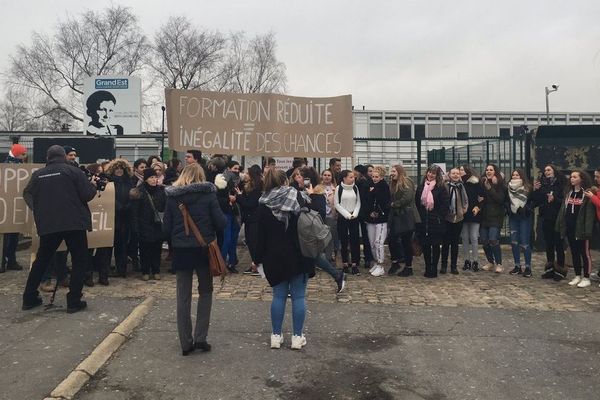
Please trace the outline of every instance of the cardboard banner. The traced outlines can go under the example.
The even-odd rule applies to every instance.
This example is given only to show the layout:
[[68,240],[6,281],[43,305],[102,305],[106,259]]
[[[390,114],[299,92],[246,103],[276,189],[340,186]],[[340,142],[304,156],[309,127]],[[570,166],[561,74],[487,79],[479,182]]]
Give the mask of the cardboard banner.
[[32,164],[2,163],[0,166],[0,233],[15,233],[32,234],[34,227],[34,221],[32,212],[27,206],[23,198],[23,191],[27,185],[33,172],[44,167],[44,164]]
[[352,100],[350,95],[325,98],[309,98],[270,94],[242,94],[171,89],[165,89],[169,143],[169,148],[181,151],[196,149],[212,154],[224,154],[293,157],[343,157],[352,155],[353,145]]
[[[91,212],[92,226],[92,231],[87,233],[88,245],[89,249],[105,247],[113,247],[114,237],[115,205],[115,194],[114,183],[109,182],[104,191],[98,193],[88,204]],[[31,250],[32,254],[36,254],[39,247],[39,238],[35,229],[32,236],[32,245]],[[67,249],[64,241],[60,246],[58,250],[63,251]]]

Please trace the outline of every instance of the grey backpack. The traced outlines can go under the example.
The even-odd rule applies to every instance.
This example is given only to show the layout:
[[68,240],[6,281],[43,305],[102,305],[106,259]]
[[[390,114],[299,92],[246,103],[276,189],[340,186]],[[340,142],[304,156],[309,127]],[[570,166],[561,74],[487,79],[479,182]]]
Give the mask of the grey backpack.
[[300,249],[303,256],[314,259],[323,253],[325,249],[332,239],[332,237],[329,226],[324,223],[320,215],[317,211],[303,207],[298,217],[297,225],[298,237],[300,245]]

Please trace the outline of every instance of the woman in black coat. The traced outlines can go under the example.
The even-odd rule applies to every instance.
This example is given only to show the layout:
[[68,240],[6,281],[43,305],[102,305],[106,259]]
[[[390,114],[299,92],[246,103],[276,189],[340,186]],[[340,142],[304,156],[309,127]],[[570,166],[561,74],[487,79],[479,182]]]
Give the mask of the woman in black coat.
[[142,280],[146,281],[150,279],[160,280],[160,265],[163,239],[162,228],[162,215],[164,211],[166,201],[165,196],[164,187],[158,184],[156,171],[151,168],[146,168],[143,173],[144,183],[134,190],[134,200],[132,206],[132,211],[133,221],[132,226],[134,233],[139,237],[140,262],[142,273]]
[[417,231],[423,250],[423,254],[425,261],[425,272],[424,276],[430,278],[436,278],[438,273],[438,266],[443,238],[446,229],[445,218],[449,208],[449,196],[443,182],[442,170],[439,166],[433,165],[427,169],[426,174],[422,183],[418,186],[415,197],[415,201],[422,222],[417,225]]
[[243,190],[235,186],[236,194],[236,203],[239,205],[241,213],[241,220],[244,226],[245,241],[249,251],[252,262],[251,266],[244,270],[244,274],[258,275],[256,257],[256,251],[258,231],[257,213],[259,205],[259,200],[262,194],[263,187],[262,174],[261,168],[257,165],[253,165],[249,168],[243,183]]
[[382,276],[386,273],[383,264],[385,256],[384,245],[387,235],[389,214],[391,206],[391,195],[389,186],[385,180],[386,170],[382,167],[374,167],[367,192],[365,195],[366,204],[362,204],[365,209],[365,218],[367,231],[372,254],[375,262],[369,272],[374,276]]
[[464,217],[462,232],[462,244],[464,263],[463,270],[467,270],[471,269],[475,272],[479,271],[478,256],[478,242],[481,220],[481,216],[480,212],[485,198],[485,192],[480,182],[479,175],[468,164],[460,167],[461,176],[468,198],[468,207]]
[[546,256],[547,260],[542,278],[555,278],[559,280],[565,277],[565,253],[562,239],[559,233],[555,231],[555,221],[557,220],[561,206],[564,202],[565,192],[567,185],[566,179],[560,173],[555,166],[550,164],[545,166],[543,171],[540,176],[534,183],[534,190],[532,194],[532,200],[534,207],[539,207],[539,216],[542,222],[542,231],[543,237],[546,247]]
[[301,254],[298,238],[297,221],[301,206],[298,201],[298,191],[288,185],[287,177],[283,171],[275,170],[270,170],[265,174],[264,185],[264,193],[260,200],[260,205],[258,211],[258,235],[257,258],[258,262],[262,263],[266,277],[273,291],[273,296],[271,306],[271,319],[272,325],[271,348],[280,348],[283,342],[282,327],[288,293],[292,296],[292,318],[293,324],[292,349],[301,349],[306,343],[303,331],[306,310],[305,299],[306,288],[309,276],[313,268]]
[[[224,229],[226,223],[226,219],[219,205],[216,195],[216,188],[213,183],[206,182],[203,169],[199,164],[193,163],[185,167],[176,181],[165,189],[167,199],[163,223],[163,233],[170,238],[173,247],[172,268],[176,273],[177,287],[177,324],[182,353],[184,357],[196,349],[208,351],[212,348],[206,341],[209,325],[212,302],[213,282],[208,263],[208,253],[207,248],[201,247],[191,231],[186,234],[182,214],[179,208],[180,204],[184,204],[206,243],[210,243],[216,239],[216,231]],[[197,276],[199,296],[195,331],[193,335],[190,311],[192,298],[192,281],[194,270]]]

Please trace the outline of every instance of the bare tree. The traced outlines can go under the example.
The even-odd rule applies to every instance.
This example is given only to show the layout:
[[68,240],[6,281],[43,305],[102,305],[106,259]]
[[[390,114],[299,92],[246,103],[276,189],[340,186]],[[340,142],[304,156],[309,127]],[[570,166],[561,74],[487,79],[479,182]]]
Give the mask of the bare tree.
[[169,18],[168,22],[156,32],[152,54],[153,58],[150,64],[165,87],[188,89],[201,89],[214,90],[214,84],[222,73],[220,66],[226,41],[220,33],[207,31],[194,27],[188,18],[181,16]]
[[226,91],[245,93],[262,93],[266,92],[281,93],[285,92],[287,79],[285,64],[277,59],[276,52],[276,40],[273,32],[262,35],[257,35],[248,41],[243,32],[233,34],[230,38],[228,58],[223,67],[225,72],[221,75],[227,77]]
[[29,117],[28,108],[24,98],[14,89],[9,89],[5,94],[3,99],[0,103],[0,130],[11,131],[17,131],[26,129],[30,118]]
[[143,65],[143,57],[147,48],[147,43],[137,24],[137,19],[130,9],[119,6],[112,6],[100,12],[88,11],[77,17],[73,17],[58,23],[55,34],[50,36],[34,32],[31,46],[20,45],[11,59],[7,77],[8,83],[22,89],[28,90],[32,96],[36,96],[50,106],[40,111],[38,118],[51,114],[64,114],[73,120],[82,121],[81,110],[81,96],[83,92],[83,80],[87,77],[96,75],[117,74],[130,75],[140,70]]

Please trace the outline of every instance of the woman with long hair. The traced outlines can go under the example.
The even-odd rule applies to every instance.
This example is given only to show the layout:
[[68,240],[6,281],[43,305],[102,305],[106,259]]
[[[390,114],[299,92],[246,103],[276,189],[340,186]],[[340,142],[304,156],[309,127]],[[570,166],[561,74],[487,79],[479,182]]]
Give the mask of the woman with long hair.
[[[415,200],[416,187],[412,180],[407,176],[404,168],[400,165],[395,165],[391,168],[390,175],[391,207],[389,220],[390,234],[388,242],[392,263],[391,267],[387,274],[391,275],[396,274],[406,277],[413,275],[412,263],[413,259],[412,240],[416,224],[421,222],[419,214],[416,207]],[[401,260],[404,260],[405,267],[399,272]]]
[[[512,250],[514,262],[514,267],[510,274],[515,275],[521,274],[525,277],[532,277],[532,271],[531,266],[532,251],[530,242],[533,226],[533,213],[531,205],[531,200],[532,186],[522,169],[515,169],[511,175],[511,179],[508,183],[509,209],[509,222]],[[520,257],[521,249],[523,250],[525,261],[525,267],[522,271]]]
[[374,264],[371,268],[370,273],[374,276],[381,276],[385,274],[385,270],[383,264],[385,258],[384,245],[387,236],[389,215],[391,199],[389,184],[385,181],[386,172],[385,168],[378,166],[372,168],[371,178],[366,196],[366,205],[365,217],[368,236],[374,260]]
[[329,227],[332,235],[332,239],[325,251],[326,256],[330,259],[331,262],[335,263],[338,251],[339,251],[339,239],[337,229],[337,213],[335,209],[335,202],[334,198],[336,185],[334,174],[328,168],[321,173],[321,183],[326,199],[326,215],[325,222]]
[[305,296],[309,275],[315,271],[311,263],[307,263],[300,250],[297,228],[297,221],[304,198],[297,190],[289,186],[287,177],[283,171],[270,169],[265,173],[264,184],[264,195],[259,199],[260,205],[258,211],[258,232],[257,261],[263,265],[264,272],[273,292],[271,307],[271,319],[272,325],[271,348],[279,349],[284,340],[282,332],[282,327],[288,293],[291,297],[293,330],[291,348],[299,350],[306,344],[306,339],[303,333],[303,329],[306,312]]
[[546,249],[546,261],[542,278],[560,280],[565,278],[567,270],[565,266],[565,252],[562,239],[559,232],[555,231],[555,226],[559,211],[564,201],[564,195],[567,185],[566,179],[553,164],[546,164],[538,179],[534,182],[533,188],[532,199],[534,204],[539,210],[539,218],[541,219],[542,235]]
[[423,254],[425,262],[425,271],[424,276],[428,278],[436,278],[438,274],[438,266],[441,250],[441,246],[445,232],[445,219],[449,204],[449,199],[448,192],[445,187],[442,171],[440,167],[432,164],[427,170],[422,182],[417,189],[415,197],[415,201],[420,215],[421,223],[417,226],[417,230],[423,250]]
[[[117,276],[126,277],[128,242],[130,236],[131,216],[131,204],[130,191],[132,188],[132,183],[133,171],[126,159],[115,159],[106,166],[105,173],[109,181],[114,183],[115,193],[115,220],[114,243],[114,251],[116,270]],[[105,261],[109,265],[112,258],[112,250],[104,250],[106,256]],[[108,278],[102,275],[99,283],[104,284],[108,284]]]
[[582,289],[591,285],[590,276],[592,268],[592,260],[590,250],[589,242],[591,238],[595,219],[595,209],[591,200],[585,196],[585,191],[590,189],[592,185],[592,179],[584,170],[572,170],[570,177],[570,186],[565,196],[565,200],[561,206],[556,223],[556,230],[560,233],[562,238],[566,237],[568,241],[572,256],[573,264],[576,276],[568,284]]
[[471,270],[475,272],[479,271],[479,265],[478,242],[481,220],[481,210],[483,202],[485,198],[485,194],[478,175],[468,164],[460,167],[461,178],[463,182],[468,198],[468,206],[467,211],[464,216],[463,226],[461,234],[464,263],[463,270]]
[[[211,347],[206,341],[208,331],[212,304],[213,281],[208,264],[208,252],[206,247],[201,247],[193,234],[186,234],[185,226],[182,213],[179,208],[180,204],[184,204],[207,244],[216,239],[216,231],[224,229],[226,223],[226,219],[219,205],[216,195],[216,187],[211,182],[206,182],[203,168],[197,162],[186,166],[176,181],[165,189],[167,198],[163,224],[163,231],[171,240],[173,249],[172,268],[176,273],[177,297],[177,324],[182,353],[185,357],[196,349],[204,351],[210,351]],[[195,330],[192,335],[191,310],[193,272],[197,274],[199,295]]]
[[447,179],[445,186],[449,194],[450,201],[450,205],[445,218],[446,228],[446,233],[444,236],[441,255],[441,264],[440,273],[444,274],[447,272],[448,260],[448,256],[450,253],[450,264],[451,274],[458,274],[458,268],[457,266],[459,241],[463,227],[463,221],[468,209],[468,197],[465,186],[462,181],[459,168],[452,168],[447,175]]
[[248,170],[242,183],[243,189],[236,187],[236,203],[240,206],[241,214],[241,220],[244,225],[245,241],[249,251],[251,259],[251,265],[243,271],[246,274],[258,275],[256,256],[256,249],[258,237],[258,217],[257,213],[259,205],[259,200],[262,195],[263,187],[263,181],[261,168],[257,165],[252,165]]
[[160,268],[163,238],[161,213],[164,213],[166,199],[165,196],[164,187],[159,185],[157,174],[153,168],[146,168],[143,174],[144,180],[143,184],[134,189],[135,196],[132,205],[132,229],[139,239],[140,261],[140,265],[142,272],[142,280],[147,281],[150,279],[156,280],[160,280]]
[[[354,173],[349,170],[343,170],[340,175],[341,181],[334,196],[335,207],[338,214],[337,224],[338,232],[341,243],[341,251],[342,261],[344,265],[343,272],[358,275],[360,274],[358,266],[360,259],[359,215],[361,208],[361,201],[358,188],[355,184],[355,180]],[[348,254],[348,245],[350,245],[351,259],[349,263]]]
[[488,164],[482,177],[482,185],[485,195],[485,199],[482,204],[482,220],[480,228],[480,236],[483,243],[483,247],[488,263],[481,268],[486,271],[493,271],[500,274],[503,270],[502,263],[502,257],[500,243],[500,232],[504,222],[505,213],[506,190],[503,178],[498,167],[493,164]]

